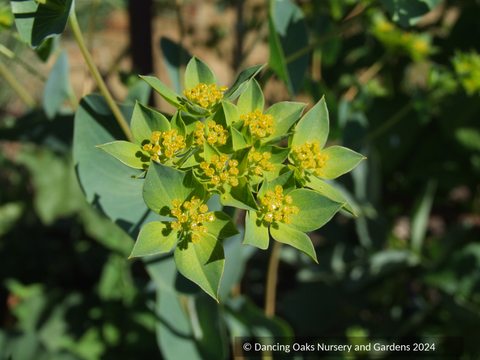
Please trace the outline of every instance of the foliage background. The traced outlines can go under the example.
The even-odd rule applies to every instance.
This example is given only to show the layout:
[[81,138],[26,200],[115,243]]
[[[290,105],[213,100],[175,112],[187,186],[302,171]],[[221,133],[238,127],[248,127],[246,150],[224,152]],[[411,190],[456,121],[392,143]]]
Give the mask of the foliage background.
[[[330,223],[310,235],[316,247],[319,265],[290,248],[283,247],[278,277],[277,318],[269,319],[262,315],[269,251],[241,248],[241,235],[224,244],[238,261],[226,302],[220,305],[200,299],[196,306],[216,321],[201,323],[200,336],[190,317],[186,319],[187,338],[196,338],[197,358],[232,358],[230,339],[234,334],[369,337],[454,335],[464,337],[464,359],[477,358],[480,315],[479,229],[480,193],[480,114],[479,1],[464,0],[399,2],[393,0],[357,2],[350,0],[275,2],[283,10],[275,13],[265,1],[230,1],[153,2],[152,7],[152,70],[130,55],[150,57],[148,46],[140,50],[130,47],[128,16],[133,10],[123,1],[75,1],[78,16],[99,67],[117,100],[132,105],[135,98],[148,102],[149,94],[136,75],[154,71],[159,78],[179,91],[181,68],[190,54],[199,56],[213,68],[221,83],[228,86],[243,67],[269,62],[270,68],[260,76],[268,105],[293,98],[313,105],[325,94],[330,113],[331,129],[329,144],[342,144],[367,156],[368,160],[335,182],[356,208],[358,219],[341,212]],[[170,326],[177,318],[164,319],[155,312],[156,288],[141,261],[127,260],[134,240],[87,203],[78,182],[72,160],[73,112],[72,88],[76,98],[96,90],[67,26],[52,57],[45,63],[16,36],[7,0],[0,3],[0,60],[27,90],[37,105],[30,110],[0,76],[0,359],[85,359],[183,358],[182,337]],[[316,42],[320,45],[285,68],[279,46],[287,57],[305,45]],[[177,312],[171,291],[160,291],[164,304],[173,304],[165,313]],[[171,108],[158,97],[149,98],[161,111],[172,112]],[[290,8],[295,15],[290,23],[282,17]],[[269,20],[279,36],[274,39]],[[178,50],[180,40],[187,53]]]

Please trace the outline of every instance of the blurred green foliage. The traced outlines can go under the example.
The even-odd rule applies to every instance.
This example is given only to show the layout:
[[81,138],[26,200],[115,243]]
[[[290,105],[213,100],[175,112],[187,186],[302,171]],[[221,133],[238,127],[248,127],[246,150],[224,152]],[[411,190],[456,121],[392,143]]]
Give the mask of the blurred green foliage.
[[[285,98],[295,94],[309,97],[313,105],[325,95],[331,121],[329,144],[342,144],[369,157],[335,185],[352,205],[359,218],[343,212],[318,231],[310,234],[316,248],[319,265],[293,248],[282,248],[277,295],[277,318],[269,319],[262,314],[269,252],[242,248],[240,235],[223,242],[227,263],[220,291],[220,306],[194,289],[171,267],[173,260],[167,257],[144,263],[127,259],[137,230],[131,224],[115,223],[102,214],[102,205],[114,209],[132,194],[125,193],[115,202],[79,187],[72,155],[74,116],[65,104],[53,104],[50,121],[42,109],[9,111],[9,102],[16,99],[8,84],[0,77],[0,359],[26,360],[37,359],[213,359],[232,358],[231,345],[234,336],[315,336],[415,337],[456,335],[464,338],[464,359],[478,359],[480,328],[480,249],[478,244],[480,223],[480,104],[479,97],[480,6],[474,0],[420,1],[360,1],[364,11],[349,24],[341,23],[359,4],[350,0],[317,2],[305,0],[289,4],[291,17],[244,18],[245,23],[266,21],[273,35],[260,39],[278,57],[259,83],[267,83],[267,76],[277,75],[285,84]],[[15,32],[7,1],[0,1],[0,35],[3,45],[18,57],[12,60],[0,46],[0,62],[20,67],[18,58],[31,60]],[[297,30],[303,35],[302,44],[319,43],[296,60],[304,67],[293,69],[286,60],[297,51]],[[92,118],[102,112],[101,120],[109,124],[108,108],[95,96],[88,96]],[[170,76],[178,76],[183,56],[164,54]],[[100,144],[119,133],[92,130],[92,146]],[[135,97],[149,98],[135,81],[125,81],[131,86],[129,105]],[[107,187],[108,174],[91,180],[98,188]],[[182,47],[163,41],[163,52]],[[68,89],[62,79],[55,90]],[[227,1],[218,9],[226,9],[234,5]],[[141,214],[143,203],[131,211]],[[431,8],[430,20],[421,18]],[[31,69],[19,73],[28,79]],[[265,9],[279,5],[273,1]],[[84,192],[95,208],[86,202]]]

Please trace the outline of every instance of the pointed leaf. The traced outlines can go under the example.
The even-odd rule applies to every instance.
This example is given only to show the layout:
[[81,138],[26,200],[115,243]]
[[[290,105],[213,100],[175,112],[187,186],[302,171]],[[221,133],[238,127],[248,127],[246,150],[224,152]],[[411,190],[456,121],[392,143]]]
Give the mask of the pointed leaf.
[[239,114],[242,115],[248,114],[249,112],[253,112],[257,109],[263,112],[265,104],[264,97],[263,93],[257,81],[254,78],[249,84],[245,90],[240,97],[237,104]]
[[194,56],[189,62],[186,69],[185,76],[185,89],[191,89],[201,83],[208,85],[217,84],[217,81],[214,74],[208,65],[201,60]]
[[271,145],[261,147],[258,151],[262,154],[264,153],[262,152],[268,152],[271,154],[271,158],[267,160],[274,164],[282,164],[287,158],[290,151],[290,148],[283,148]]
[[163,97],[166,101],[177,109],[181,108],[185,100],[183,98],[173,91],[167,86],[161,82],[158,78],[150,76],[139,76],[144,80],[153,87],[153,89]]
[[327,161],[327,165],[324,169],[324,174],[319,178],[329,179],[333,179],[338,177],[350,171],[358,165],[362,160],[366,159],[364,156],[354,151],[344,147],[338,146],[333,146],[323,150],[321,154],[326,154],[329,156],[329,160]]
[[133,139],[135,144],[142,145],[147,139],[149,142],[153,132],[156,131],[165,132],[170,131],[170,125],[167,119],[160,113],[154,110],[147,107],[139,102],[136,102],[131,122],[131,127]]
[[329,121],[328,112],[324,96],[301,120],[300,120],[295,129],[296,132],[292,138],[292,142],[291,147],[296,145],[300,146],[304,145],[307,140],[313,143],[313,140],[317,140],[320,144],[320,148],[323,148],[328,137],[329,131]]
[[148,207],[156,213],[165,216],[172,217],[171,213],[172,205],[172,200],[179,199],[182,201],[189,200],[194,195],[198,196],[202,201],[205,196],[205,190],[202,184],[196,179],[191,170],[187,172],[181,171],[152,161],[144,184],[143,193],[144,200]]
[[268,248],[269,244],[269,237],[268,224],[264,221],[257,217],[257,213],[254,211],[248,211],[246,216],[245,231],[245,236],[243,244],[255,246],[259,248],[264,250]]
[[288,194],[295,189],[295,185],[296,183],[295,178],[294,171],[292,170],[279,177],[272,180],[271,182],[267,181],[264,182],[258,194],[260,198],[264,197],[267,191],[271,190],[275,192],[275,187],[278,185],[282,186],[284,195]]
[[246,142],[246,141],[242,133],[232,126],[231,126],[229,130],[231,134],[233,149],[236,151],[240,149],[242,149],[250,145]]
[[147,224],[141,229],[130,257],[137,257],[158,254],[170,251],[176,243],[179,235],[179,230],[172,230],[171,226],[169,222],[163,222],[155,221]]
[[174,252],[175,262],[180,273],[201,287],[208,294],[218,301],[218,294],[225,263],[223,246],[214,236],[207,234],[201,236],[201,241],[195,244],[188,239],[185,239],[179,242]]
[[223,100],[226,101],[232,102],[239,97],[248,85],[249,81],[255,77],[266,65],[256,65],[243,70],[238,77],[235,82],[224,95]]
[[323,195],[318,193],[319,192],[303,189],[297,189],[289,193],[293,200],[292,206],[296,206],[299,210],[299,214],[290,214],[292,221],[288,226],[302,232],[312,231],[318,229],[326,223],[343,207],[345,203],[336,202]]
[[270,227],[270,231],[272,236],[275,240],[292,246],[300,250],[310,257],[316,262],[318,263],[315,250],[311,241],[309,237],[305,233],[296,230],[283,223],[279,222],[274,222]]
[[146,170],[149,166],[150,160],[150,154],[142,149],[139,145],[126,141],[113,141],[115,142],[108,143],[101,145],[96,146],[105,151],[119,160],[123,163],[133,168]]
[[45,39],[62,33],[65,29],[74,0],[50,0],[45,2],[45,4],[32,0],[11,0],[12,11],[15,17],[15,22],[18,30],[23,40],[29,44],[33,48],[39,46]]
[[172,130],[175,129],[178,131],[178,135],[179,135],[183,136],[185,141],[186,133],[186,126],[182,118],[181,113],[180,111],[177,111],[170,121],[170,125]]
[[215,211],[213,213],[216,219],[212,222],[204,222],[203,224],[207,229],[209,234],[215,237],[224,239],[235,235],[240,234],[239,233],[232,219],[228,215],[221,211]]
[[211,163],[211,157],[214,155],[220,156],[220,154],[217,150],[216,148],[215,148],[207,142],[205,140],[204,145],[204,161]]
[[332,186],[331,185],[315,176],[312,175],[307,178],[306,186],[317,191],[331,199],[337,202],[345,203],[343,209],[349,212],[353,215],[358,217],[354,211],[352,207],[347,201],[343,194]]
[[246,210],[258,210],[257,204],[251,192],[247,180],[243,177],[239,177],[239,184],[235,187],[227,183],[223,185],[225,189],[225,193],[220,196],[220,201],[223,206],[231,206]]
[[273,120],[275,121],[274,129],[274,133],[262,139],[262,142],[268,142],[268,141],[288,133],[290,129],[300,118],[304,108],[305,108],[306,104],[302,103],[288,102],[281,102],[272,106],[264,112],[265,114],[269,114],[273,116]]

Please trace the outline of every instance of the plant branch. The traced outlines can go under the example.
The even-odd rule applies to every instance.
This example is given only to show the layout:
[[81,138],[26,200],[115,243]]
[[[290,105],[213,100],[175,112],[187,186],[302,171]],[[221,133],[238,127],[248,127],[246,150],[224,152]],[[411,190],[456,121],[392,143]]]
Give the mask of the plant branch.
[[36,102],[20,83],[17,80],[11,73],[5,65],[0,61],[0,74],[15,91],[30,108],[36,108]]
[[15,61],[16,62],[26,70],[41,80],[45,82],[47,79],[44,75],[40,73],[34,68],[27,63],[8,48],[1,44],[0,45],[0,53],[1,53],[8,58]]
[[265,308],[265,315],[268,317],[274,317],[275,313],[276,287],[277,283],[280,252],[283,244],[275,240],[274,243],[270,259],[269,264],[267,275],[266,287]]
[[72,30],[81,51],[94,78],[98,86],[100,91],[105,98],[113,114],[129,141],[133,141],[133,140],[129,126],[110,92],[107,87],[96,65],[95,64],[91,55],[87,48],[74,10],[72,10],[69,20]]

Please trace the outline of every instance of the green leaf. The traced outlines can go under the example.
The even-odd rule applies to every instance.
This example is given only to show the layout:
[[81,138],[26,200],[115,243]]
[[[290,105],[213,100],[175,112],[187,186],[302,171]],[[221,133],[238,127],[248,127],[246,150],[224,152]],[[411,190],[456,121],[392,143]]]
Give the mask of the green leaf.
[[101,145],[96,146],[105,151],[119,160],[126,165],[137,169],[141,169],[145,170],[148,169],[150,161],[150,154],[142,149],[139,145],[126,141],[113,141],[115,142],[108,143]]
[[248,163],[248,155],[250,151],[250,147],[246,147],[248,148],[243,148],[237,151],[232,155],[231,159],[233,160],[237,160],[238,164],[239,175],[242,176],[246,170]]
[[313,142],[313,140],[317,140],[320,144],[320,148],[323,148],[327,140],[329,132],[329,120],[328,111],[326,105],[325,99],[324,97],[300,120],[295,129],[295,133],[292,138],[291,147],[296,145],[301,146],[307,141]]
[[354,216],[358,217],[351,206],[341,192],[336,189],[331,185],[315,176],[311,175],[311,176],[306,177],[306,186],[311,188],[311,189],[315,190],[333,200],[341,203],[345,203],[343,209],[349,212]]
[[254,79],[250,81],[247,87],[240,97],[239,97],[237,105],[239,114],[244,115],[254,111],[258,109],[263,112],[265,104],[264,97],[263,93],[257,81]]
[[195,244],[188,239],[184,239],[178,243],[174,253],[175,262],[180,273],[201,287],[208,294],[218,301],[218,294],[225,263],[223,246],[214,236],[207,234],[201,236],[200,242]]
[[396,22],[405,27],[412,26],[416,25],[425,14],[440,4],[443,0],[381,0],[381,3],[386,7],[388,11],[392,16],[392,20]]
[[239,233],[232,219],[228,215],[221,211],[215,211],[213,213],[216,219],[212,222],[204,222],[203,224],[207,229],[209,234],[215,237],[224,239],[235,235],[240,234]]
[[204,160],[210,163],[211,161],[211,157],[214,155],[216,155],[220,157],[220,154],[215,147],[214,147],[207,142],[205,141],[203,145],[204,145]]
[[271,0],[268,19],[269,25],[269,37],[270,55],[269,66],[286,84],[292,98],[299,90],[302,84],[308,66],[309,54],[305,54],[287,64],[286,58],[307,46],[309,37],[307,30],[304,14],[298,6],[289,0]]
[[185,89],[191,89],[201,83],[208,85],[217,84],[217,81],[214,74],[208,65],[201,60],[194,56],[189,62],[186,69],[185,76]]
[[257,215],[256,211],[248,211],[246,216],[245,231],[245,236],[243,244],[255,246],[259,248],[264,250],[268,248],[269,244],[269,237],[268,224],[260,219]]
[[270,227],[270,231],[272,236],[275,240],[292,246],[300,250],[310,257],[316,262],[318,263],[314,247],[309,237],[305,233],[296,230],[283,223],[279,222],[273,222]]
[[72,90],[69,78],[69,64],[67,52],[62,51],[58,56],[46,82],[43,94],[43,101],[42,101],[45,113],[49,119],[53,119],[57,113],[64,101],[68,99],[69,95]]
[[412,217],[411,234],[411,242],[412,250],[418,253],[421,253],[423,243],[427,230],[428,223],[430,216],[432,206],[437,185],[437,181],[434,179],[430,179],[427,184],[420,197],[417,201],[414,213]]
[[[136,238],[139,230],[148,222],[161,220],[158,216],[149,210],[143,201],[142,194],[143,181],[131,178],[131,174],[140,174],[141,170],[134,170],[113,159],[110,155],[94,146],[107,143],[120,139],[126,140],[123,132],[104,98],[99,95],[88,95],[81,100],[79,107],[75,116],[74,143],[74,166],[80,183],[88,202],[93,204],[134,238]],[[120,105],[120,109],[127,120],[132,117],[133,108]]]
[[251,79],[253,79],[266,65],[256,65],[243,70],[238,77],[235,82],[224,95],[223,100],[226,101],[233,102],[245,89],[248,85]]
[[156,213],[165,216],[172,217],[171,213],[172,205],[172,200],[176,199],[180,199],[181,201],[190,200],[193,195],[198,196],[202,201],[205,196],[205,190],[203,185],[196,179],[191,170],[187,172],[181,171],[167,166],[152,162],[144,183],[143,194],[144,200],[148,207]]
[[178,131],[178,135],[179,135],[183,136],[185,141],[187,132],[185,123],[183,121],[180,111],[177,111],[170,121],[171,129],[175,129]]
[[225,101],[221,101],[223,102],[221,103],[226,123],[225,125],[221,124],[226,128],[238,120],[239,120],[239,112],[238,107],[233,104]]
[[229,128],[231,136],[234,151],[245,148],[250,145],[246,142],[246,141],[242,133],[232,126]]
[[211,115],[211,113],[209,110],[205,109],[200,106],[188,102],[180,109],[194,116],[201,117],[206,117]]
[[295,189],[296,182],[295,179],[295,172],[296,171],[292,170],[274,179],[270,183],[268,180],[264,181],[263,185],[258,193],[258,197],[263,198],[267,191],[271,190],[275,192],[275,187],[278,185],[282,186],[284,195],[288,194]]
[[179,44],[167,38],[162,37],[160,41],[160,45],[162,52],[163,63],[169,75],[171,82],[173,88],[175,92],[180,93],[182,92],[182,87],[181,76],[187,63],[187,61],[191,59],[191,55]]
[[349,149],[344,147],[338,146],[333,146],[323,150],[321,154],[326,154],[329,156],[329,160],[327,161],[327,165],[324,169],[324,174],[319,178],[330,179],[334,179],[350,171],[358,165],[362,160],[366,159],[364,156]]
[[220,195],[220,201],[223,206],[231,206],[246,210],[258,210],[257,204],[254,198],[247,181],[244,177],[239,177],[239,184],[235,187],[227,183],[223,185],[226,192]]
[[141,230],[132,252],[129,258],[158,254],[170,251],[176,243],[179,235],[179,230],[172,230],[169,222],[161,222],[157,221],[146,224]]
[[74,0],[51,0],[45,1],[45,4],[32,0],[11,0],[11,5],[12,11],[15,17],[15,22],[18,30],[23,40],[29,44],[33,48],[39,46],[45,39],[62,33],[65,29]]
[[273,120],[275,121],[274,129],[274,133],[262,139],[262,142],[267,142],[272,139],[276,138],[289,132],[290,128],[299,120],[304,109],[306,104],[302,103],[290,102],[281,102],[272,106],[265,111],[265,114],[269,114],[273,116]]
[[158,93],[170,104],[176,108],[179,109],[182,107],[185,100],[183,98],[173,91],[167,86],[161,82],[158,78],[150,76],[139,76],[144,80]]
[[139,102],[136,102],[131,122],[131,127],[134,143],[142,146],[146,139],[150,142],[151,135],[155,131],[166,132],[171,130],[170,124],[166,118],[160,113],[147,107]]
[[290,214],[292,221],[288,226],[302,232],[312,231],[318,229],[330,220],[346,203],[343,203],[334,201],[323,195],[318,193],[319,192],[303,189],[297,189],[289,193],[293,200],[291,206],[296,206],[299,210],[299,214]]
[[259,152],[263,155],[263,152],[268,152],[271,154],[271,158],[268,161],[274,164],[282,164],[288,156],[289,152],[290,152],[290,148],[283,148],[271,145],[266,145],[268,146],[264,146],[257,150]]
[[141,79],[137,79],[134,83],[128,86],[128,93],[124,101],[125,104],[134,106],[137,101],[141,103],[146,103],[149,101],[152,91],[152,87],[147,83]]

